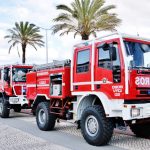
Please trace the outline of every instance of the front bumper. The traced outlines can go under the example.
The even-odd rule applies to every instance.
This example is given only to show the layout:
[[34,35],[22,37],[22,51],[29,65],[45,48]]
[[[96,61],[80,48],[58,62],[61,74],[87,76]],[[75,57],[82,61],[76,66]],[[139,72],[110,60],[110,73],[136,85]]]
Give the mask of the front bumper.
[[150,118],[150,103],[145,103],[143,104],[124,104],[122,114],[123,112],[123,120],[132,120],[141,119]]
[[17,104],[22,106],[27,104],[28,106],[28,102],[26,98],[22,96],[20,97],[10,97],[9,100],[9,104],[11,105],[15,105],[13,104],[17,105]]

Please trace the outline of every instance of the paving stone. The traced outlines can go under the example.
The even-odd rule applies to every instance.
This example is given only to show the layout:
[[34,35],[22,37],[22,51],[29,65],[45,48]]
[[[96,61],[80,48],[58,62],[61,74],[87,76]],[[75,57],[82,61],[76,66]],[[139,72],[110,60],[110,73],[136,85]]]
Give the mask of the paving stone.
[[14,128],[8,126],[1,123],[0,124],[0,150],[69,150],[69,149],[62,146],[57,145],[52,143],[51,144],[44,140],[40,138],[36,137],[33,136],[29,134]]
[[[113,146],[114,146],[125,149],[132,150],[150,150],[150,140],[148,139],[138,138],[134,136],[127,135],[119,133],[118,133],[115,131],[111,140],[109,144]],[[60,121],[60,123],[56,123],[55,129],[59,132],[62,132],[76,136],[80,137],[78,138],[83,138],[81,134],[81,131],[79,130],[77,130],[77,126],[75,124],[63,121]],[[27,115],[25,113],[26,117],[20,117],[19,119],[36,124],[35,117]],[[7,127],[4,127],[4,130],[7,130]],[[0,131],[1,133],[1,128]],[[12,132],[11,130],[10,132]],[[124,131],[123,133],[125,133]]]
[[[150,140],[148,139],[140,138],[136,138],[138,137],[122,134],[121,134],[114,132],[113,136],[109,144],[113,146],[115,146],[126,149],[135,150],[150,150]],[[74,125],[70,123],[66,124],[63,122],[61,123],[56,125],[56,130],[77,136],[82,137],[81,132],[79,129],[78,131],[76,125]]]

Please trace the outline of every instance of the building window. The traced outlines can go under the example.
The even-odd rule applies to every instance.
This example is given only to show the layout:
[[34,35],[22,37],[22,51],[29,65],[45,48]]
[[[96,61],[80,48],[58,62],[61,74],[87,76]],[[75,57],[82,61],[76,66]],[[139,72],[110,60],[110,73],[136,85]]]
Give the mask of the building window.
[[89,49],[87,50],[79,51],[77,55],[77,67],[76,71],[77,73],[88,72],[89,70],[90,55],[90,50]]

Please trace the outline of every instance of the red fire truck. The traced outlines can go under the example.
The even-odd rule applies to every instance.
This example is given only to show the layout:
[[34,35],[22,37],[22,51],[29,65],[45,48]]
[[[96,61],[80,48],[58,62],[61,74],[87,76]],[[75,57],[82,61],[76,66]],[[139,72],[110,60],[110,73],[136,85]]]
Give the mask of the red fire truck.
[[20,112],[22,108],[26,108],[28,106],[28,102],[26,98],[26,73],[33,68],[31,67],[33,66],[26,65],[22,65],[17,64],[13,65],[5,65],[0,67],[0,116],[3,118],[7,118],[9,117],[10,109],[14,109],[15,112]]
[[137,136],[144,137],[150,137],[150,68],[147,63],[148,59],[144,59],[150,50],[150,40],[138,37],[134,37],[123,34],[114,33],[94,40],[88,41],[75,45],[73,51],[73,56],[71,62],[67,60],[63,61],[55,61],[51,63],[34,67],[32,71],[27,74],[27,99],[29,100],[30,104],[36,111],[36,121],[39,129],[44,131],[53,129],[57,118],[68,120],[74,120],[78,125],[81,130],[83,136],[88,143],[92,145],[104,145],[108,143],[112,136],[113,130],[116,126],[125,126],[129,125],[131,129]]

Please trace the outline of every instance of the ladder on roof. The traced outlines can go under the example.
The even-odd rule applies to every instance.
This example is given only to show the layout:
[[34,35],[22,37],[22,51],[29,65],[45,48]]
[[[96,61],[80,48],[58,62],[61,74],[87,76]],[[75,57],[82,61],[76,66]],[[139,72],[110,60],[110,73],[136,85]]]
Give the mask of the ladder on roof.
[[53,62],[45,64],[39,65],[34,66],[32,70],[37,70],[35,71],[42,70],[51,69],[63,67],[68,66],[70,66],[71,62],[71,60],[67,59],[65,60],[53,60]]

